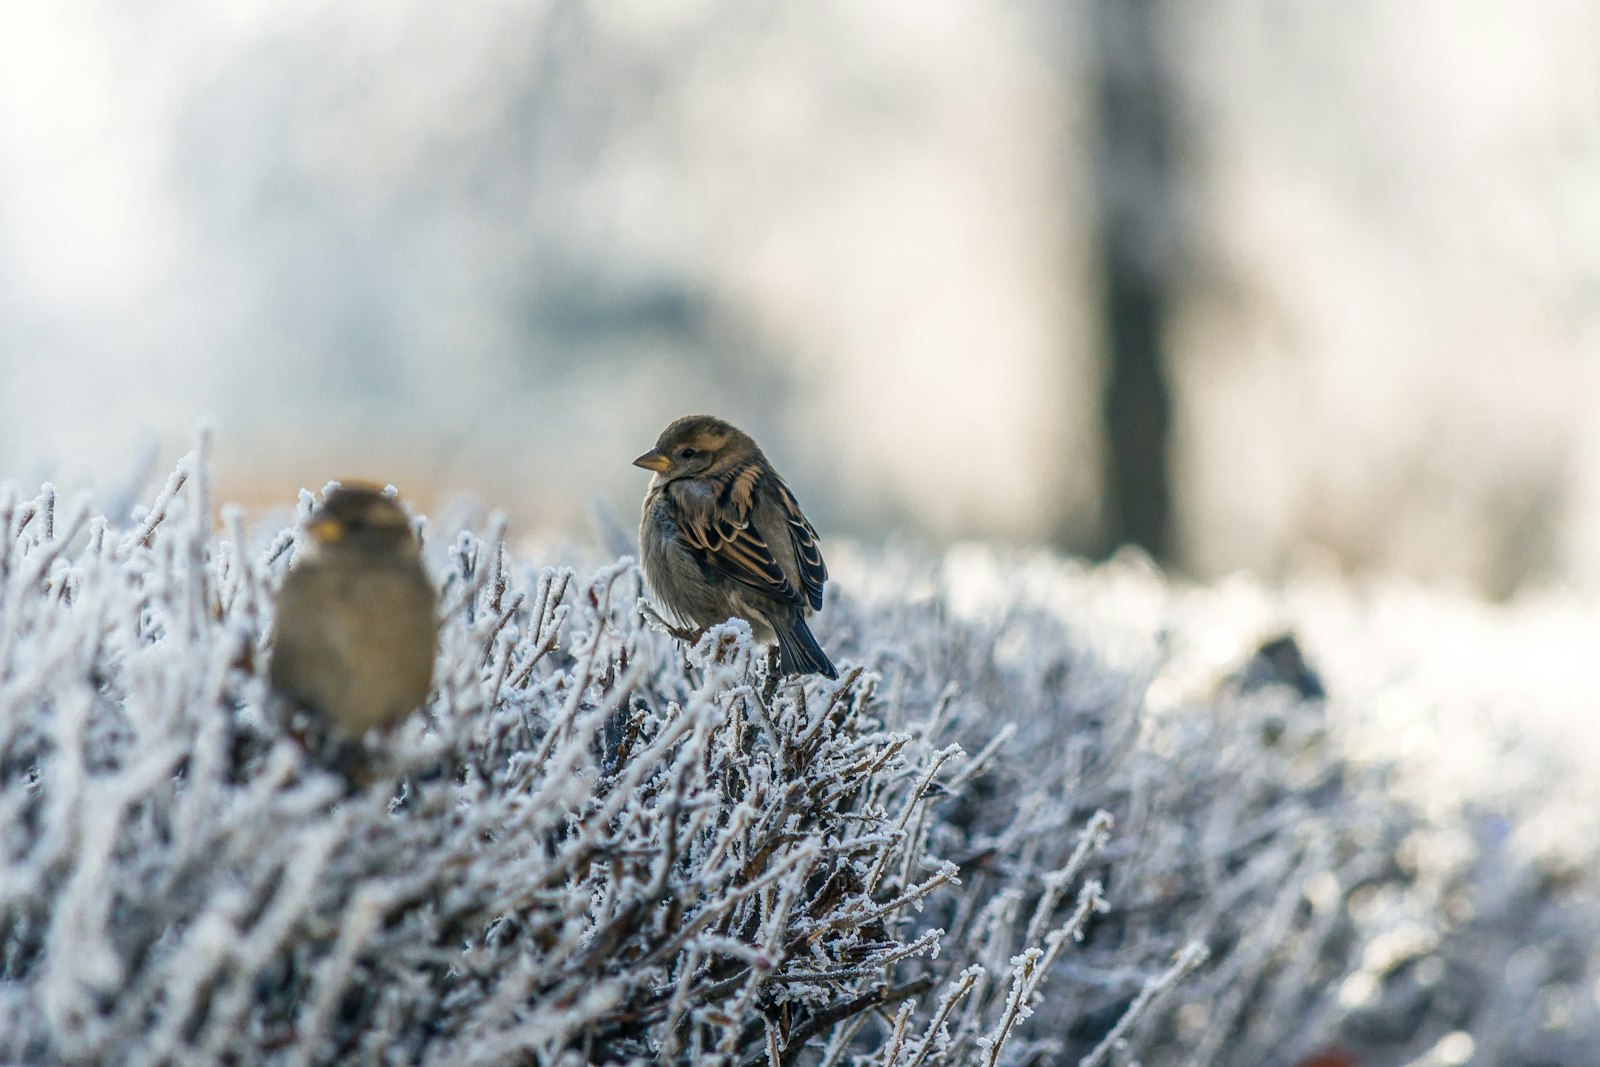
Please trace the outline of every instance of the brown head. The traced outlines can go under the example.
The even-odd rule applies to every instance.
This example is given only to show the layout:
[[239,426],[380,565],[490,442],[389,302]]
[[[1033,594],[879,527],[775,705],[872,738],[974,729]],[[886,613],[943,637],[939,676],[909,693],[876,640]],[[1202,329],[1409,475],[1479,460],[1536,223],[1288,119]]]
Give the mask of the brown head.
[[319,551],[332,551],[415,556],[420,552],[408,518],[395,498],[387,495],[375,486],[356,483],[341,486],[331,491],[309,518],[307,526],[312,542]]
[[756,460],[765,462],[759,447],[750,436],[723,420],[709,415],[683,416],[669,424],[659,437],[654,448],[635,459],[634,465],[653,471],[664,481],[719,472]]

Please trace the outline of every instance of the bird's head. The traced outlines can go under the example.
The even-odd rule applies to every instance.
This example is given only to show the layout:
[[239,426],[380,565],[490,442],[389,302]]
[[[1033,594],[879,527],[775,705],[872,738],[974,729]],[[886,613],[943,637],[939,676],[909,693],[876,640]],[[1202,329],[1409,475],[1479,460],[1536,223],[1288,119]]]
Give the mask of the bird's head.
[[692,415],[677,419],[663,430],[653,449],[636,458],[634,465],[653,471],[664,481],[695,477],[734,468],[761,456],[759,448],[747,434],[721,419],[707,415]]
[[375,486],[356,483],[341,486],[331,491],[309,518],[307,527],[312,543],[318,551],[334,550],[377,554],[418,555],[419,547],[406,514],[396,499]]

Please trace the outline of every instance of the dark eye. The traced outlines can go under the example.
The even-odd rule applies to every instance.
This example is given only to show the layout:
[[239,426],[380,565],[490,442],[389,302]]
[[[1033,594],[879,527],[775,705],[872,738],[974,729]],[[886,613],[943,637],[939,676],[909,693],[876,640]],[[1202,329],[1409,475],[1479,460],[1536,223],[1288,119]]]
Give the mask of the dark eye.
[[679,450],[679,457],[686,460],[694,457],[697,453],[697,450],[691,447],[685,447]]

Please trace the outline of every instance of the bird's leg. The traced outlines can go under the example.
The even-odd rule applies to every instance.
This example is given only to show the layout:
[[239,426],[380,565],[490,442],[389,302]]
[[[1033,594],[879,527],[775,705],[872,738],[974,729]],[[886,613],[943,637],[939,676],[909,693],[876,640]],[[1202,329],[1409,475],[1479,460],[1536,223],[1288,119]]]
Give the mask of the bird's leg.
[[345,779],[347,796],[360,792],[377,780],[377,771],[369,754],[359,741],[343,740],[332,743],[328,755],[329,768]]
[[692,628],[676,626],[669,622],[642,598],[639,603],[641,615],[648,624],[667,633],[680,641],[693,645],[706,633],[706,627]]

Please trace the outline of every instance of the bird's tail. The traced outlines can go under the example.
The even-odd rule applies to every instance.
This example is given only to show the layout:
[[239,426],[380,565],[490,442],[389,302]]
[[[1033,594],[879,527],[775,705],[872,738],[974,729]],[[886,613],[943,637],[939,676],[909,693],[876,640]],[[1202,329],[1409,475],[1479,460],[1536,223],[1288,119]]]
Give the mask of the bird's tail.
[[838,672],[816,640],[804,618],[796,612],[789,620],[773,621],[773,629],[777,636],[782,670],[787,674],[819,674],[830,679],[837,679]]

